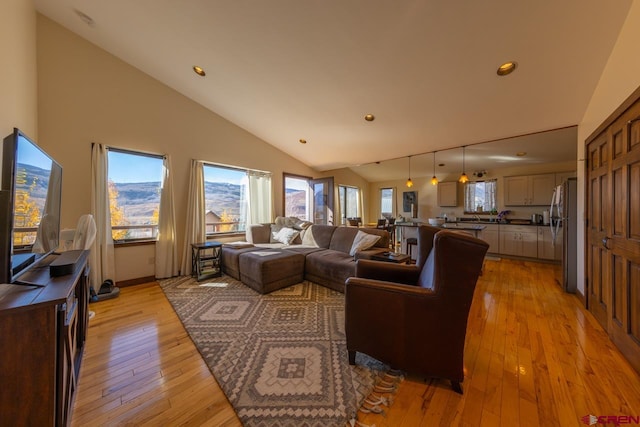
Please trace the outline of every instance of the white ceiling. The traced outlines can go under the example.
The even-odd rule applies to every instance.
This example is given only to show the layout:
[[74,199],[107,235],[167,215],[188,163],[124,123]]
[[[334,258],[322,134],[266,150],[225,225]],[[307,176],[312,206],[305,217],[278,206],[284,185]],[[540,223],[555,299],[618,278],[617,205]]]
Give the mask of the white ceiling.
[[[36,10],[318,171],[329,170],[576,125],[582,117],[630,7],[632,0],[548,0],[523,2],[510,0],[462,1],[411,0],[277,0],[267,1],[233,0],[34,0]],[[518,70],[508,77],[497,77],[496,67],[507,60],[518,61]],[[370,181],[384,180],[382,171],[354,168]],[[73,10],[79,10],[92,18],[95,24],[89,27]],[[203,67],[208,74],[203,79],[192,72],[194,64]],[[367,112],[377,116],[373,123],[362,119]],[[560,145],[557,139],[550,152],[555,153]],[[406,176],[406,158],[401,176]],[[575,127],[572,142],[575,156]],[[513,153],[505,147],[505,156]]]

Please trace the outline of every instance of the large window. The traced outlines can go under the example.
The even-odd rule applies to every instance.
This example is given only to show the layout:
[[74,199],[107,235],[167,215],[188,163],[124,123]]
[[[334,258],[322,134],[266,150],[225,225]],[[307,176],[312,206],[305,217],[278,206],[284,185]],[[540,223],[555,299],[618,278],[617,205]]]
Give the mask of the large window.
[[304,220],[309,221],[311,209],[310,207],[311,197],[311,188],[309,182],[310,178],[286,174],[284,174],[284,215],[287,217],[295,217]]
[[206,234],[245,232],[246,218],[246,212],[248,201],[248,179],[246,170],[205,164],[203,168],[204,174],[205,214]]
[[339,192],[339,199],[340,209],[341,215],[343,219],[361,217],[359,205],[358,201],[359,195],[360,190],[356,187],[345,186],[340,184],[338,188]]
[[162,177],[163,160],[162,156],[153,155],[110,148],[108,152],[108,184],[112,233],[114,241],[120,242],[134,240],[140,240],[157,239],[157,234],[161,183]]
[[394,188],[380,188],[381,212],[381,216],[385,218],[393,218],[395,214],[394,209]]
[[464,188],[464,211],[468,213],[487,213],[494,212],[497,206],[496,199],[496,180],[491,180],[487,181],[467,182]]

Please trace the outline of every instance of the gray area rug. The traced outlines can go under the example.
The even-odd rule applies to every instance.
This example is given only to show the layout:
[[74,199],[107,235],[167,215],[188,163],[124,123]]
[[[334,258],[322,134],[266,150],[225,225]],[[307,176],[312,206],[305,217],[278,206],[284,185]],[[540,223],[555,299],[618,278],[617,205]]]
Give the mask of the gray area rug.
[[251,426],[345,426],[350,419],[354,418],[361,403],[371,391],[377,378],[389,368],[374,359],[358,353],[356,366],[349,366],[344,331],[344,294],[306,281],[266,295],[261,295],[234,279],[226,276],[199,283],[190,277],[179,277],[160,281],[161,286],[192,339],[244,425]]

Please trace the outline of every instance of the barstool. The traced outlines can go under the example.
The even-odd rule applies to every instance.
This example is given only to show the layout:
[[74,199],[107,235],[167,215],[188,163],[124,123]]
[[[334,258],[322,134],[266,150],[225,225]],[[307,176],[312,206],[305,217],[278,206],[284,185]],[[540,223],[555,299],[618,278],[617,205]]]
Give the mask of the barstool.
[[[411,238],[407,238],[406,241],[407,249],[409,257],[411,258],[412,252],[412,248],[415,244],[417,247],[417,238],[413,237],[409,237]],[[412,262],[412,260],[409,261]]]

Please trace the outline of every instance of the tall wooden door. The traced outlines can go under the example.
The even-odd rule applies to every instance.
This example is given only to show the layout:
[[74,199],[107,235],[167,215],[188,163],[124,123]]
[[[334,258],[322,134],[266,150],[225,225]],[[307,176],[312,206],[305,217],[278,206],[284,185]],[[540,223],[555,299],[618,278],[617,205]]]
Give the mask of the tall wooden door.
[[612,340],[635,368],[640,372],[640,101],[636,101],[617,118],[606,131],[587,144],[587,228],[588,308],[608,332]]

